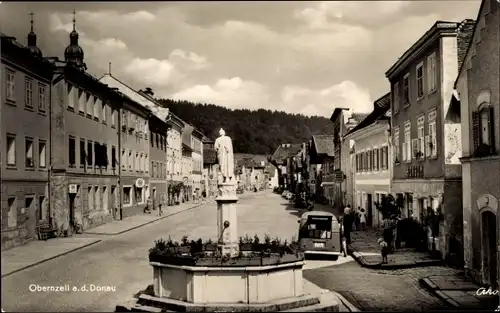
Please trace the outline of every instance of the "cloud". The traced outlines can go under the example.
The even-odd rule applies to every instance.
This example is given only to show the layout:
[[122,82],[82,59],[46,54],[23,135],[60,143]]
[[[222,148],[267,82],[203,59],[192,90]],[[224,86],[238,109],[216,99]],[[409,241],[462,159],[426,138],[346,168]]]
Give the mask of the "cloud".
[[373,101],[371,100],[369,91],[361,87],[350,81],[342,81],[341,83],[322,89],[310,89],[297,86],[286,86],[282,89],[281,98],[284,107],[290,109],[295,113],[300,113],[306,115],[316,115],[328,117],[336,107],[350,108],[357,112],[370,112],[373,108]]
[[197,85],[180,91],[173,94],[170,98],[181,100],[187,100],[200,103],[212,103],[225,106],[229,108],[236,109],[246,108],[247,109],[257,109],[262,107],[269,103],[269,96],[265,87],[258,83],[252,81],[244,80],[239,77],[219,79],[213,86],[205,85]]
[[171,84],[175,69],[174,65],[167,60],[158,60],[153,58],[145,59],[139,58],[135,58],[127,65],[125,69],[125,73],[132,75],[140,75],[142,80],[147,84],[152,85],[158,85]]

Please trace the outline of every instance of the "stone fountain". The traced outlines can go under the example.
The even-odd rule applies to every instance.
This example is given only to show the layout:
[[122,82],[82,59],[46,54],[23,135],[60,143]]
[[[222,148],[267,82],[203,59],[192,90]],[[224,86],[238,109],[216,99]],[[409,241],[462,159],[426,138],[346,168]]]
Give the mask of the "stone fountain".
[[202,257],[187,261],[180,256],[165,258],[150,258],[150,264],[153,268],[153,295],[141,294],[139,298],[128,305],[118,305],[116,312],[167,312],[171,311],[184,312],[247,312],[264,311],[268,312],[295,311],[299,312],[310,311],[338,311],[338,304],[331,294],[325,297],[325,293],[313,295],[305,293],[302,271],[305,256],[299,251],[277,257],[272,255],[252,257],[255,253],[251,251],[241,251],[237,229],[237,208],[236,183],[234,177],[234,163],[231,139],[221,129],[220,135],[215,142],[220,172],[218,182],[217,212],[218,242],[218,252],[205,251]]

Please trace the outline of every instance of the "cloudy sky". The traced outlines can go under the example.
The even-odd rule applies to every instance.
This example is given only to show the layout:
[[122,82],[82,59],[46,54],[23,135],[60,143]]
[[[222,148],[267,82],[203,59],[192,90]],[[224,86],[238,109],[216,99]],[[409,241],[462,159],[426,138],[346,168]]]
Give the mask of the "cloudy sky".
[[62,56],[69,41],[68,33],[72,30],[72,11],[76,10],[77,29],[89,71],[98,77],[106,73],[110,62],[113,75],[137,89],[150,86],[157,96],[217,104],[232,108],[262,108],[282,110],[288,112],[329,117],[334,107],[349,107],[361,112],[369,111],[374,100],[390,90],[384,74],[400,55],[437,20],[460,21],[466,18],[476,18],[479,5],[479,1],[405,1],[271,2],[138,2],[122,3],[118,2],[90,3],[69,2],[49,3],[4,2],[0,4],[0,31],[17,38],[24,44],[29,30],[29,11],[35,12],[35,28],[44,56]]

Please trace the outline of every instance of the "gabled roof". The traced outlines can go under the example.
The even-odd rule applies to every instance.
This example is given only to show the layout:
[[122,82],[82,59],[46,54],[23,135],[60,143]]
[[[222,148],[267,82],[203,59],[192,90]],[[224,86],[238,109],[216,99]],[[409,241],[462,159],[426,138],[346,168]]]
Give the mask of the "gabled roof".
[[285,159],[289,157],[294,156],[302,149],[302,144],[298,143],[300,144],[283,144],[279,146],[271,157],[271,161],[272,160],[278,163],[282,163]]
[[333,113],[332,114],[331,118],[330,116],[330,121],[334,123],[338,118],[343,111],[347,111],[350,109],[346,108],[335,108]]
[[313,145],[315,149],[317,154],[321,156],[321,155],[334,156],[334,145],[333,141],[334,139],[334,135],[313,135],[312,138],[312,145]]
[[390,120],[390,117],[386,116],[390,108],[390,93],[388,93],[383,96],[374,102],[374,110],[369,114],[359,123],[354,128],[347,132],[344,136],[345,137],[376,122],[380,120]]

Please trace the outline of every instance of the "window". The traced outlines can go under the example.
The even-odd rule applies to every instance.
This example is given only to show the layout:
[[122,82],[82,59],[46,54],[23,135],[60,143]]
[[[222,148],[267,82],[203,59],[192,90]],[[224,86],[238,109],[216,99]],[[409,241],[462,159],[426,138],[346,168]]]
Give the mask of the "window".
[[404,151],[403,152],[403,158],[405,162],[411,162],[412,157],[410,156],[412,155],[411,150],[411,122],[405,122],[405,136],[403,146]]
[[385,146],[381,148],[381,159],[382,159],[381,163],[382,170],[387,170],[388,168],[388,155],[389,151],[388,150],[388,146]]
[[143,188],[141,188],[135,187],[135,202],[138,204],[142,204],[143,202]]
[[406,74],[403,79],[403,97],[404,105],[405,107],[409,105],[410,103],[410,85],[409,81],[410,79],[409,74]]
[[429,140],[429,146],[428,148],[430,153],[430,157],[436,157],[437,155],[437,141],[436,120],[436,110],[434,110],[428,113]]
[[45,220],[47,216],[47,211],[48,207],[46,202],[45,200],[45,196],[39,196],[38,209],[38,221]]
[[15,166],[16,164],[16,139],[15,135],[7,134],[7,141],[6,139],[7,147],[7,165],[10,166]]
[[85,112],[86,93],[82,90],[78,90],[78,95],[79,109],[79,113],[84,114]]
[[7,70],[5,71],[6,75],[6,99],[10,101],[15,101],[15,72],[10,70]]
[[75,138],[71,136],[69,137],[68,148],[68,159],[69,165],[70,167],[74,167],[76,162],[76,147]]
[[127,166],[125,165],[127,165],[126,150],[124,150],[126,149],[122,150],[121,162],[121,166],[123,170],[126,170]]
[[418,133],[417,154],[416,158],[419,159],[424,159],[425,157],[425,133],[424,129],[425,123],[425,116],[424,116],[417,118],[417,124],[418,128],[417,129]]
[[101,103],[101,118],[103,123],[106,123],[107,119],[107,105],[105,101],[102,101],[102,102],[99,100]]
[[394,163],[399,164],[400,162],[400,139],[399,128],[396,128],[394,132],[393,144],[394,158]]
[[143,157],[144,157],[142,153],[141,153],[139,157],[139,171],[142,172],[144,171],[144,166],[143,161],[144,161]]
[[130,205],[131,203],[131,187],[123,187],[123,204],[126,205]]
[[31,78],[26,77],[25,80],[25,106],[31,108],[33,107],[33,82]]
[[112,168],[115,169],[116,167],[116,147],[114,146],[112,146],[111,154],[112,162]]
[[481,109],[479,114],[480,118],[481,131],[480,136],[481,134],[481,144],[491,146],[492,141],[490,136],[491,134],[491,120],[493,116],[492,117],[489,106],[485,108]]
[[151,173],[151,177],[155,177],[155,162],[153,161],[151,161],[151,171],[152,171]]
[[89,186],[88,188],[87,201],[87,207],[90,211],[91,210],[94,208],[94,191],[93,187]]
[[116,127],[116,110],[112,108],[111,111],[111,125],[112,127]]
[[34,167],[33,148],[33,139],[31,138],[25,138],[25,166],[28,168],[32,168]]
[[437,74],[436,57],[436,53],[433,53],[427,57],[427,75],[428,89],[429,93],[431,93],[437,90]]
[[147,165],[146,170],[146,172],[149,172],[149,161],[147,153],[145,156],[145,165]]
[[135,169],[136,171],[140,171],[140,164],[139,153],[136,153],[135,158]]
[[372,169],[372,159],[371,154],[372,156],[372,152],[370,149],[367,153],[367,171],[371,171]]
[[88,93],[87,92],[86,99],[86,110],[87,116],[92,116],[92,115],[94,111],[94,96]]
[[93,102],[93,115],[94,119],[98,120],[100,115],[102,115],[102,103],[100,99],[96,97],[95,100],[95,102]]
[[377,171],[381,170],[381,164],[380,151],[382,150],[378,149],[375,149],[375,155],[374,160],[375,166],[374,170]]
[[86,143],[85,139],[80,139],[80,148],[79,146],[80,152],[80,159],[79,164],[80,162],[80,167],[82,167],[83,168],[86,164]]
[[74,110],[76,99],[77,91],[75,87],[68,83],[67,85],[68,103],[68,108]]
[[39,167],[44,168],[46,167],[46,142],[41,140],[39,140],[38,148],[39,158]]
[[419,140],[417,139],[412,139],[411,144],[412,149],[412,153],[413,159],[418,159],[419,156],[418,151],[419,153],[418,146]]
[[9,197],[8,200],[8,228],[16,228],[17,226],[18,213],[17,208],[17,202],[15,197]]
[[418,64],[416,68],[416,72],[417,88],[417,99],[419,99],[423,97],[424,93],[424,77],[423,62],[419,64]]
[[129,150],[128,161],[128,166],[129,170],[133,170],[134,163],[133,158],[133,154],[132,150]]
[[38,86],[39,104],[39,111],[44,112],[46,111],[46,86],[43,84],[39,83]]
[[93,164],[93,144],[91,140],[87,141],[87,164],[88,166],[92,166]]
[[101,205],[100,200],[101,200],[100,189],[97,185],[94,189],[94,209],[99,210],[101,209]]

